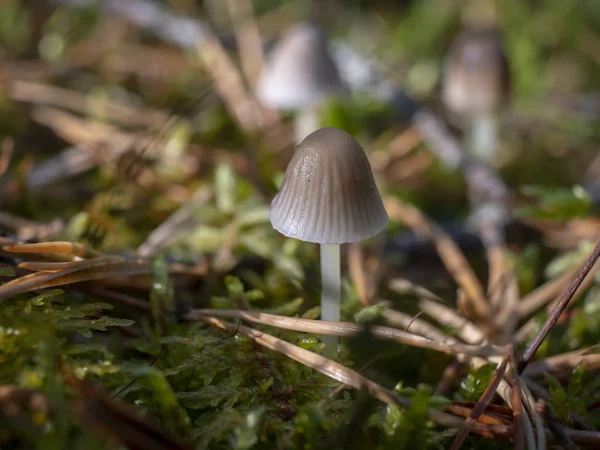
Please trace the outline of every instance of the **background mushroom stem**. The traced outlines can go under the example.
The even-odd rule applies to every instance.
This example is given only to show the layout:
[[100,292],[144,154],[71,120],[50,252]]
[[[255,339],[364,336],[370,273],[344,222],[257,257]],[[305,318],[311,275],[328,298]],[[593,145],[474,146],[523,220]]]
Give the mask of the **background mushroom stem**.
[[[321,306],[321,319],[326,321],[340,322],[341,280],[340,255],[340,244],[321,244],[320,249],[320,256],[322,283]],[[331,356],[337,354],[337,346],[339,339],[337,336],[324,336],[323,341],[326,346],[326,353]]]
[[320,128],[320,124],[319,115],[316,107],[309,106],[299,110],[298,110],[294,116],[294,124],[295,142],[297,146],[310,134]]
[[493,114],[480,114],[472,119],[470,124],[467,148],[470,148],[473,156],[482,162],[488,164],[493,164],[498,143],[497,134],[497,122]]

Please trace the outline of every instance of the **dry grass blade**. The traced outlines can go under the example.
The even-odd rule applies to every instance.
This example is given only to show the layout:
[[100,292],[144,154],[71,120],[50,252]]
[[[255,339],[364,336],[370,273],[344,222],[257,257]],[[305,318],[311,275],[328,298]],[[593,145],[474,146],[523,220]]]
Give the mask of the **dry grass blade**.
[[365,270],[362,250],[359,243],[350,243],[348,246],[348,268],[351,278],[356,289],[360,300],[363,306],[368,306],[370,302],[369,287],[367,277]]
[[260,75],[264,62],[260,32],[254,17],[253,6],[251,0],[225,0],[230,14],[236,37],[242,67],[247,80],[251,86],[255,86]]
[[216,90],[223,99],[232,116],[242,129],[248,132],[253,132],[265,126],[265,121],[259,105],[248,93],[244,86],[244,82],[238,70],[217,38],[207,31],[205,39],[197,46],[197,54],[203,64],[204,68],[211,76]]
[[389,324],[395,327],[404,329],[406,331],[420,335],[432,340],[443,341],[450,343],[458,341],[448,336],[434,326],[414,316],[386,307],[381,314],[382,318]]
[[195,209],[210,200],[212,193],[211,189],[203,186],[196,191],[189,200],[172,214],[153,231],[150,234],[137,250],[137,256],[146,258],[152,257],[156,252],[175,239],[183,225],[191,218]]
[[519,290],[517,280],[513,269],[505,257],[506,250],[500,231],[492,224],[482,224],[480,234],[486,248],[489,270],[488,294],[490,301],[490,312],[489,321],[493,332],[496,336],[495,343],[506,344],[511,343],[517,323],[517,309],[519,305]]
[[55,241],[53,242],[49,242],[26,244],[5,245],[2,249],[7,252],[16,253],[48,254],[67,255],[84,258],[94,258],[104,256],[102,253],[78,243],[63,241]]
[[[503,377],[507,367],[509,359],[509,355],[506,355],[503,360],[494,373],[491,380],[478,402],[475,404],[466,420],[466,423],[471,424],[476,423],[481,415],[483,414],[487,406],[491,401],[496,393],[499,384]],[[457,450],[461,447],[468,436],[469,432],[468,430],[462,429],[455,437],[452,443],[451,450]]]
[[[399,406],[405,408],[410,407],[410,401],[366,378],[349,368],[310,351],[289,343],[266,333],[258,331],[246,326],[226,323],[214,317],[199,315],[196,319],[230,332],[241,332],[260,345],[280,353],[325,375],[340,382],[358,389],[365,387],[372,396],[385,403]],[[429,417],[439,424],[451,428],[462,428],[466,426],[463,421],[453,416],[434,409],[428,409]],[[500,425],[494,427],[478,424],[466,427],[477,434],[487,436],[501,436],[506,437],[510,436],[511,431],[509,427]]]
[[104,117],[129,125],[148,127],[160,127],[167,121],[168,116],[160,112],[141,108],[133,108],[114,101],[103,99],[99,100],[93,98],[88,94],[28,81],[17,80],[10,84],[8,94],[14,100],[62,108],[89,115],[99,114]]
[[70,403],[71,410],[75,419],[92,432],[96,434],[101,438],[118,446],[122,445],[132,450],[190,450],[190,447],[168,436],[142,418],[139,412],[132,406],[116,398],[112,397],[102,389],[86,381],[80,380],[69,370],[64,365],[61,369],[65,383],[76,392]]
[[523,318],[532,314],[550,302],[566,288],[574,275],[577,271],[577,267],[556,278],[547,282],[530,293],[523,297],[519,305],[518,312],[519,318]]
[[152,265],[148,262],[128,261],[116,260],[109,258],[97,258],[97,259],[82,261],[80,266],[57,272],[40,272],[24,276],[11,281],[0,286],[0,301],[19,294],[25,292],[87,281],[105,279],[115,277],[127,277],[135,275],[148,274],[152,273]]
[[65,229],[65,224],[63,220],[57,219],[45,224],[36,222],[9,214],[0,210],[0,226],[13,232],[21,239],[28,240],[26,239],[46,240],[51,239]]
[[444,301],[437,295],[426,288],[415,284],[408,280],[399,278],[396,278],[389,281],[388,287],[392,290],[400,294],[406,294],[410,293],[418,297],[440,302]]
[[599,241],[590,255],[584,263],[578,270],[570,284],[557,300],[557,304],[553,309],[543,326],[523,354],[518,365],[518,370],[521,374],[529,363],[538,349],[562,313],[569,303],[575,293],[593,267],[600,256],[600,243]]
[[600,369],[600,354],[590,352],[591,349],[584,349],[553,356],[539,361],[531,362],[523,372],[523,376],[532,377],[540,376],[547,372],[550,373],[557,373],[570,372],[575,369],[578,365],[582,364],[584,371],[591,371]]
[[[600,267],[598,261],[592,269],[584,279],[580,286],[576,290],[571,299],[570,304],[582,296],[588,288],[594,283],[594,275]],[[535,329],[536,327],[536,316],[532,317],[521,326],[515,335],[515,341],[521,343],[527,340]],[[573,270],[567,274],[569,278],[566,282],[562,283],[554,296],[559,294],[558,293],[568,287],[569,282],[573,277],[577,270]],[[560,299],[556,299],[547,305],[546,309],[548,313],[551,313],[558,303]],[[557,280],[561,280],[562,276]],[[557,283],[556,288],[559,287]]]
[[475,344],[481,342],[485,337],[478,327],[444,304],[424,298],[420,298],[418,302],[418,307],[431,318],[447,327],[456,328],[458,337],[465,342]]
[[417,234],[432,240],[440,257],[448,271],[454,278],[459,286],[464,290],[477,317],[482,320],[487,319],[488,305],[481,284],[461,251],[449,236],[415,207],[390,196],[384,202],[391,219],[405,223]]
[[5,138],[0,141],[0,178],[5,174],[11,162],[14,150],[14,140],[10,138]]
[[407,345],[434,350],[453,355],[462,354],[487,357],[499,355],[498,347],[490,346],[466,345],[463,344],[439,342],[420,336],[392,328],[380,326],[372,326],[367,328],[359,324],[348,322],[330,322],[318,320],[303,319],[262,313],[255,313],[237,310],[196,309],[187,313],[185,317],[189,320],[196,320],[208,316],[217,316],[235,318],[270,326],[303,332],[319,334],[351,337],[360,335],[366,331],[379,338],[390,339]]

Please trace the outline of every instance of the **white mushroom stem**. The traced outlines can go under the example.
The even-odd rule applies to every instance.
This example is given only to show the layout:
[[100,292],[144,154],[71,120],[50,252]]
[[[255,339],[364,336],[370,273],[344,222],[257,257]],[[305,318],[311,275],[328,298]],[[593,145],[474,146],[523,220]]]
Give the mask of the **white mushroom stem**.
[[492,114],[482,114],[472,118],[470,126],[468,148],[470,148],[473,156],[482,162],[489,164],[493,163],[495,158],[497,142],[497,122],[495,118]]
[[316,107],[305,107],[304,109],[298,110],[294,116],[294,124],[295,142],[297,146],[310,134],[320,128],[320,123],[318,111]]
[[[341,287],[340,244],[321,244],[320,249],[320,256],[322,283],[321,306],[321,320],[336,322],[340,322]],[[334,356],[337,352],[337,348],[339,340],[337,336],[324,336],[323,341],[326,347],[325,351],[327,356]]]

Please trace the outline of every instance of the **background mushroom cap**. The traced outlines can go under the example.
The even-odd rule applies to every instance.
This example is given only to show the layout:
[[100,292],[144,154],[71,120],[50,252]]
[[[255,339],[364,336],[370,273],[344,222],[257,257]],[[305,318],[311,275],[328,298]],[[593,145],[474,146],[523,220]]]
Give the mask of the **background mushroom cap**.
[[336,66],[329,52],[325,33],[315,25],[305,23],[294,26],[283,36],[269,56],[269,59],[258,82],[256,94],[259,100],[267,106],[284,110],[300,109],[312,106],[320,101],[326,95],[345,92],[345,87],[340,77]]
[[453,113],[464,116],[470,116],[480,114],[489,114],[497,111],[507,103],[510,89],[510,81],[509,64],[503,48],[500,36],[495,30],[487,28],[477,28],[464,31],[458,36],[451,46],[446,56],[444,67],[444,74],[442,86],[442,98],[447,108]]
[[269,217],[274,228],[286,236],[309,242],[324,244],[337,244],[360,241],[373,236],[385,228],[389,220],[376,185],[368,159],[362,147],[351,135],[334,128],[322,128],[309,135],[298,147],[288,166],[280,191],[272,201]]

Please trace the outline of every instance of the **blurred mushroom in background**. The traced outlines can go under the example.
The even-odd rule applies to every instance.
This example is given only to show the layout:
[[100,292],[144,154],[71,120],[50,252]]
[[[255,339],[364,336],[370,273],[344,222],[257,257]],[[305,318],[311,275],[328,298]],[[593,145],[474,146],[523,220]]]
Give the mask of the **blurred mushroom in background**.
[[492,165],[496,159],[498,144],[498,114],[508,105],[510,93],[510,78],[509,63],[502,44],[500,35],[494,28],[470,28],[460,34],[452,44],[445,58],[442,85],[442,100],[448,112],[460,120],[466,128],[466,148],[480,161]]
[[346,88],[340,77],[338,70],[330,54],[326,34],[322,29],[310,23],[300,23],[288,30],[269,55],[268,61],[259,79],[256,93],[259,101],[268,107],[284,111],[294,111],[295,141],[297,146],[308,135],[320,127],[318,108],[327,96],[345,93]]

